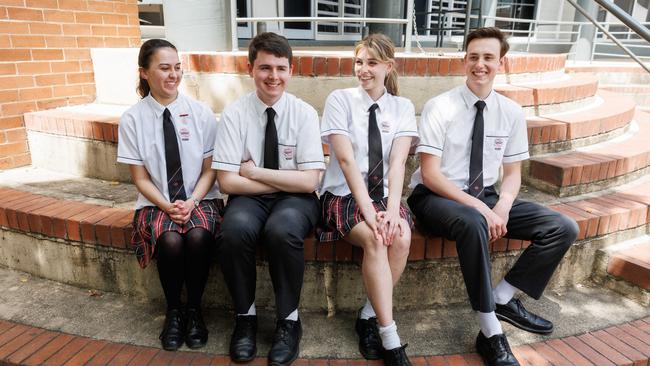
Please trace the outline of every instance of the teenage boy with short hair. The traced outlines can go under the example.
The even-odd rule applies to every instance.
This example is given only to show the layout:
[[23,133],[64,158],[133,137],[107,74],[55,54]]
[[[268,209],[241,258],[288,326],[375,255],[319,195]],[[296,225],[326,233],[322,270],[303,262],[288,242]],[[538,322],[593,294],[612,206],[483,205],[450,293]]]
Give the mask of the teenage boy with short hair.
[[318,222],[320,207],[315,191],[318,187],[320,171],[325,169],[317,112],[311,106],[285,91],[293,70],[291,49],[286,38],[272,33],[260,33],[249,44],[249,74],[253,78],[256,90],[240,98],[225,109],[218,125],[212,167],[216,169],[221,191],[229,196],[222,223],[222,236],[219,247],[219,258],[224,277],[232,296],[236,314],[235,326],[230,345],[230,355],[234,362],[247,362],[255,358],[257,319],[255,305],[256,267],[256,245],[263,245],[268,255],[269,269],[275,294],[277,322],[273,343],[268,356],[270,365],[288,365],[297,358],[302,330],[297,308],[299,303],[304,271],[303,241]]
[[[499,319],[531,332],[547,334],[554,330],[551,322],[527,311],[513,295],[519,290],[536,299],[540,298],[552,274],[578,234],[578,227],[574,220],[540,205],[516,199],[521,184],[521,161],[529,158],[525,115],[521,107],[493,90],[494,79],[509,48],[507,41],[498,28],[479,28],[467,36],[464,64],[466,83],[432,99],[425,105],[419,126],[420,142],[417,148],[421,161],[420,169],[413,174],[411,185],[414,190],[408,200],[409,206],[417,218],[420,227],[428,233],[455,240],[461,269],[472,308],[479,313],[480,330],[476,342],[477,351],[489,365],[519,365],[511,351],[500,324]],[[502,237],[530,240],[532,245],[526,248],[512,268],[493,290],[491,281],[489,243]],[[503,174],[499,194],[494,187],[502,166]]]

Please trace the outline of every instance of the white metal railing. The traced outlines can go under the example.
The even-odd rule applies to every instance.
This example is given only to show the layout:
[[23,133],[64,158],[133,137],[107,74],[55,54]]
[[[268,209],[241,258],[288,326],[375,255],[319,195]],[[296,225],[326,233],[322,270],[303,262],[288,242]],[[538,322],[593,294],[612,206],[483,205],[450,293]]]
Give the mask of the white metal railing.
[[231,4],[231,27],[232,47],[235,52],[238,48],[237,23],[245,22],[249,22],[253,23],[253,30],[258,22],[313,22],[316,30],[319,22],[338,23],[365,23],[400,24],[406,25],[405,40],[405,51],[410,54],[411,50],[412,26],[411,16],[414,6],[414,0],[407,0],[407,14],[406,18],[379,18],[357,17],[265,17],[236,17],[236,0],[230,0]]

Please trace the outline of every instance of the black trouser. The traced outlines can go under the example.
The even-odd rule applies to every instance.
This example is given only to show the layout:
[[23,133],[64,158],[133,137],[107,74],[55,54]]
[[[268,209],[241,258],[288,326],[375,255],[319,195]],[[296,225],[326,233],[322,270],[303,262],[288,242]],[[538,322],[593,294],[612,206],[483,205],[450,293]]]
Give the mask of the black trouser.
[[[495,307],[491,282],[488,225],[482,214],[476,209],[439,196],[420,183],[408,199],[408,203],[417,220],[419,228],[428,234],[455,240],[461,269],[472,308],[476,311],[487,312],[494,311]],[[538,204],[517,199],[513,204],[507,225],[507,238],[530,240],[532,244],[526,248],[512,268],[505,277],[506,281],[535,299],[539,299],[552,275],[564,255],[576,238],[579,230],[575,220]],[[482,201],[490,208],[495,206],[499,197],[493,187],[487,187]]]
[[219,258],[226,283],[232,296],[236,313],[241,314],[247,313],[255,299],[256,277],[256,247],[259,243],[265,246],[268,255],[270,275],[274,289],[278,319],[284,319],[298,307],[304,272],[304,239],[311,232],[318,220],[320,209],[318,200],[315,194],[279,193],[255,196],[229,196],[222,223],[222,234],[219,247]]

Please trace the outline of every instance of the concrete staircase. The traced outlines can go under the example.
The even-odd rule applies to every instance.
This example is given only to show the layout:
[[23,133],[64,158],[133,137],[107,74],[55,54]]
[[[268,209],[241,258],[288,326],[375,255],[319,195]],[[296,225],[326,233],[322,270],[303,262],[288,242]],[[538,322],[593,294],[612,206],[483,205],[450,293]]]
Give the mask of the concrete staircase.
[[[637,109],[631,97],[598,88],[601,74],[566,73],[564,55],[514,54],[508,58],[495,89],[523,105],[527,116],[529,141],[532,157],[525,168],[522,195],[575,218],[581,233],[552,280],[548,292],[596,283],[644,305],[650,305],[647,226],[650,221],[650,191],[648,182],[650,115]],[[93,53],[98,100],[92,104],[25,114],[33,166],[0,172],[0,265],[59,282],[159,303],[163,299],[155,270],[141,271],[128,248],[135,192],[126,168],[115,163],[119,115],[136,100],[133,75],[115,78],[115,59],[128,66],[130,56],[135,63],[137,50],[101,50]],[[403,314],[467,301],[456,257],[455,242],[414,233],[407,269],[395,293],[395,308]],[[300,309],[340,316],[352,313],[365,298],[358,268],[363,252],[343,242],[320,244],[311,237],[305,241],[306,277]],[[525,340],[516,351],[527,364],[580,364],[579,359],[596,364],[626,364],[617,354],[636,364],[647,364],[649,343],[609,342],[619,329],[615,327],[601,334],[595,327],[563,335],[569,337],[537,343]],[[209,104],[216,111],[254,87],[246,74],[246,57],[244,53],[193,54],[182,54],[184,72],[183,91]],[[294,75],[289,90],[322,112],[324,101],[331,90],[354,85],[351,52],[296,52]],[[460,54],[427,57],[397,56],[402,94],[414,101],[417,114],[429,98],[463,82]],[[493,277],[499,280],[529,242],[505,239],[492,243]],[[230,308],[230,300],[218,269],[213,267],[205,301],[209,307]],[[271,285],[263,252],[259,252],[257,306],[269,309],[273,306]],[[424,347],[420,364],[478,364],[475,356],[433,357],[447,351]],[[75,345],[75,349],[90,347],[98,353],[107,346],[113,356],[122,346],[87,340]],[[32,341],[45,336],[28,327],[20,330],[32,335]],[[161,353],[150,349],[142,356],[150,360]],[[2,333],[16,326],[8,325],[0,333],[0,361],[2,357]],[[317,357],[337,357],[335,351]],[[616,356],[606,355],[614,347]]]

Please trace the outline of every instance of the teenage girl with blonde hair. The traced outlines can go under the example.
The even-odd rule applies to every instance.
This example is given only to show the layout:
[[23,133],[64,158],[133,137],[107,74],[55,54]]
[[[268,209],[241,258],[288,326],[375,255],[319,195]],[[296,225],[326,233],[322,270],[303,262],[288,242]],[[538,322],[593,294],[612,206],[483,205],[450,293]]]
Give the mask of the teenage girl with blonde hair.
[[384,359],[386,365],[410,365],[393,319],[392,306],[393,289],[405,268],[410,246],[412,221],[407,209],[401,202],[406,160],[411,146],[418,137],[413,103],[409,100],[398,96],[397,72],[394,57],[394,44],[383,34],[373,34],[364,38],[354,49],[355,74],[359,83],[358,87],[333,91],[328,97],[324,108],[321,132],[323,142],[330,145],[331,160],[325,174],[321,191],[322,223],[318,236],[320,241],[344,240],[363,249],[362,275],[368,298],[365,305],[360,309],[355,328],[359,337],[359,350],[366,359]]

